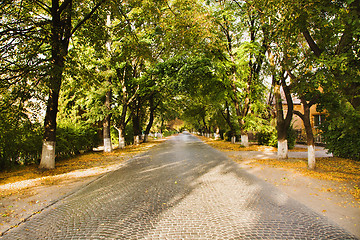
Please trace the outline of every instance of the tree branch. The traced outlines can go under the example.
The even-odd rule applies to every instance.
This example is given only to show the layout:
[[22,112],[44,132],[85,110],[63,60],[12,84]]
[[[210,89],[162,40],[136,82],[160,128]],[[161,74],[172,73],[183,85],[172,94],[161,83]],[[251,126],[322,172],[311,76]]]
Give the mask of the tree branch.
[[[353,39],[354,31],[352,24],[347,21],[345,24],[343,35],[342,35],[338,45],[336,48],[335,54],[338,55],[342,53],[347,52],[351,47]],[[349,6],[349,15],[358,16],[360,16],[360,1],[358,0],[354,0]]]
[[81,25],[83,25],[95,12],[106,0],[101,0],[92,10],[92,11],[85,16],[83,20],[82,20],[75,26],[71,32],[71,35],[73,35]]
[[63,10],[65,10],[68,5],[73,1],[71,0],[65,0],[61,5],[58,10],[59,14],[61,14]]
[[320,56],[322,52],[321,50],[311,36],[308,30],[306,29],[302,32],[310,48],[314,53],[318,58]]
[[292,97],[291,95],[289,86],[286,84],[285,79],[287,78],[283,77],[281,80],[281,84],[283,88],[287,103],[288,107],[288,109],[285,120],[286,122],[286,123],[290,124],[292,118],[293,110],[293,104]]
[[35,0],[36,3],[44,10],[48,13],[51,13],[51,8],[46,4],[38,0]]
[[237,0],[233,0],[233,2],[235,2],[238,6],[240,9],[241,7]]
[[129,105],[134,99],[135,98],[140,87],[138,84],[136,91],[135,89],[135,92],[131,98],[130,97],[126,104]]
[[304,113],[303,115],[300,111],[294,110],[293,113],[298,116],[302,119],[303,122],[304,120]]

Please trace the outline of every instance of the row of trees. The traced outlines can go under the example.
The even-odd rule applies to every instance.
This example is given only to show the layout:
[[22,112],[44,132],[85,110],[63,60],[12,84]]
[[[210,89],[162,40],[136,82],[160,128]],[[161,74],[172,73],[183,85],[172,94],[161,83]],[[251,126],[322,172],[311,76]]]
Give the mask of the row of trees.
[[[291,1],[234,1],[220,1],[210,4],[214,10],[214,26],[218,25],[218,38],[222,40],[224,46],[219,59],[226,58],[228,67],[225,73],[225,96],[220,106],[215,106],[216,110],[208,109],[208,116],[197,110],[200,118],[214,121],[216,114],[220,112],[228,126],[232,137],[237,129],[241,134],[242,145],[247,145],[246,131],[251,130],[259,132],[266,130],[268,124],[275,116],[278,144],[278,158],[287,158],[287,138],[293,114],[298,115],[302,120],[305,127],[307,139],[309,168],[315,168],[315,157],[314,134],[311,126],[310,107],[316,104],[319,111],[326,111],[327,119],[321,129],[329,150],[339,156],[355,159],[359,159],[359,137],[356,136],[359,131],[359,76],[359,15],[360,6],[358,1],[303,1],[295,3]],[[275,98],[275,111],[271,111],[271,107],[264,105],[267,94],[264,90],[263,84],[266,77],[272,79],[271,92]],[[303,112],[293,110],[293,96],[299,98],[303,107]],[[285,114],[282,105],[283,101],[281,91],[283,91],[287,104],[287,110]],[[203,128],[208,129],[207,125],[203,119]],[[212,123],[216,127],[218,123]]]
[[[195,128],[202,132],[221,131],[227,132],[230,139],[240,133],[243,146],[248,144],[247,131],[273,131],[272,119],[276,118],[279,157],[287,157],[287,135],[293,112],[303,119],[306,128],[309,148],[309,167],[315,168],[314,143],[310,122],[309,107],[315,104],[327,111],[328,119],[323,130],[330,150],[338,155],[359,159],[358,145],[359,91],[359,1],[317,1],[309,0],[300,2],[263,0],[259,1],[223,0],[213,1],[181,0],[163,1],[135,0],[124,1],[108,0],[87,1],[77,0],[2,1],[0,27],[1,121],[0,156],[2,163],[22,161],[30,156],[38,157],[41,148],[40,168],[55,168],[55,156],[63,152],[74,153],[97,145],[97,132],[102,129],[103,142],[105,151],[112,151],[111,132],[115,131],[120,147],[124,147],[126,141],[139,142],[139,136],[144,133],[146,141],[154,122],[163,127],[167,120],[181,118],[186,121],[189,128]],[[292,111],[292,95],[301,99],[304,108],[303,112]],[[285,94],[288,106],[287,114],[283,114],[280,88]],[[275,112],[267,103],[269,91],[275,95]],[[40,117],[46,108],[45,118]],[[70,140],[78,139],[76,143]]]

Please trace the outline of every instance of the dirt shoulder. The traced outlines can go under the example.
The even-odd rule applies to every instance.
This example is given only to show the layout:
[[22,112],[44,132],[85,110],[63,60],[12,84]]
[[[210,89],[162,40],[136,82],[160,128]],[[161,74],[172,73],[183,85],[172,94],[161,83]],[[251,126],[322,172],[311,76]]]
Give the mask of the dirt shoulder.
[[203,141],[216,148],[224,153],[240,165],[240,167],[259,178],[273,185],[289,195],[292,198],[300,202],[317,213],[326,217],[356,236],[360,239],[360,201],[359,197],[360,175],[360,163],[349,160],[329,157],[324,149],[318,147],[316,154],[318,166],[315,171],[308,170],[306,166],[306,161],[303,157],[306,153],[306,148],[299,146],[289,154],[292,158],[286,161],[281,161],[274,159],[275,149],[263,146],[252,146],[245,148],[238,146],[233,146],[229,143],[202,138]]
[[126,161],[141,153],[145,152],[165,140],[157,140],[137,146],[128,146],[124,149],[115,150],[111,153],[94,152],[85,154],[57,162],[56,169],[47,171],[41,171],[35,166],[27,166],[20,169],[1,173],[0,182],[0,236],[10,228],[16,227],[19,223],[40,212],[45,208],[51,205],[102,176],[121,167]]

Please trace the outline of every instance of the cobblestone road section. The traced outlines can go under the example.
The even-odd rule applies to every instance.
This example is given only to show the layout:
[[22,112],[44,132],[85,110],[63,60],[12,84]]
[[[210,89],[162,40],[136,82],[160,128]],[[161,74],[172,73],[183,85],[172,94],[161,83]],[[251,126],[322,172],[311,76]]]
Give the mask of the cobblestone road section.
[[247,173],[220,153],[189,134],[181,134],[156,147],[144,155],[135,158],[116,171],[103,177],[66,198],[51,206],[5,234],[2,239],[356,239],[323,217],[318,215],[268,184]]

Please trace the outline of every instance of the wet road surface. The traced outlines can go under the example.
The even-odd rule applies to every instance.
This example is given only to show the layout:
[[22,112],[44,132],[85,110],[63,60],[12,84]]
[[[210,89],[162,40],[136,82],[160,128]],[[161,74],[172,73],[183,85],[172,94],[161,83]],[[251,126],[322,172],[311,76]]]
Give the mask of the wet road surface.
[[148,152],[131,160],[118,170],[108,174],[44,210],[5,234],[1,239],[356,239],[344,230],[292,199],[272,186],[247,173],[220,153],[190,134],[181,134],[157,146]]

